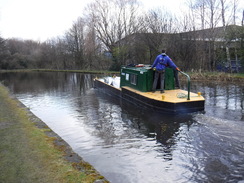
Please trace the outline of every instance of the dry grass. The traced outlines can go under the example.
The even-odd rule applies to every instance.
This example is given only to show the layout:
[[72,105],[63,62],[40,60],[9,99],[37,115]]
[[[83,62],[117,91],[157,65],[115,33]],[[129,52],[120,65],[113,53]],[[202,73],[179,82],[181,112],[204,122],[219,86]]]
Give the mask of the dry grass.
[[[191,80],[211,81],[234,82],[239,82],[244,81],[244,74],[241,73],[237,74],[232,73],[214,72],[189,72],[188,74],[191,78]],[[179,75],[180,78],[184,78],[184,76],[180,74]]]
[[[45,133],[51,131],[46,128],[38,128],[32,116],[19,102],[14,99],[9,97],[9,94],[6,88],[0,85],[0,160],[1,164],[0,169],[0,182],[42,182],[49,183],[57,182],[61,183],[66,182],[74,183],[78,182],[91,183],[98,179],[103,179],[103,177],[97,173],[93,167],[83,161],[81,161],[75,164],[65,159],[66,152],[64,151],[67,149],[54,143],[58,138],[49,136]],[[108,182],[105,179],[104,182]]]
[[[191,78],[191,80],[203,80],[205,81],[215,79],[213,80],[226,81],[243,81],[244,79],[244,73],[237,73],[239,74],[233,73],[215,72],[208,72],[200,70],[193,70],[190,72],[186,72]],[[106,75],[114,74],[118,75],[121,73],[118,71],[105,71],[107,70],[101,71],[82,70],[61,70],[43,69],[27,69],[23,70],[1,70],[0,72],[74,72],[78,73],[95,74],[108,74]],[[184,76],[180,74],[179,75],[180,78],[184,78]]]

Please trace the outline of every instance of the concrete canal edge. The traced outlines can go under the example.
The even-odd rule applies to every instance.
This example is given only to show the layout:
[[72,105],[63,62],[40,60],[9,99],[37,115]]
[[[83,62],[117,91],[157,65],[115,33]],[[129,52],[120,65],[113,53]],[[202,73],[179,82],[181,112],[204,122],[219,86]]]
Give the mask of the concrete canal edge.
[[[89,163],[84,161],[78,154],[73,151],[69,144],[65,142],[62,138],[48,127],[41,119],[36,116],[21,102],[9,92],[8,88],[7,88],[0,83],[0,89],[6,90],[8,92],[8,96],[4,97],[8,97],[15,102],[18,108],[21,108],[25,110],[29,120],[33,123],[36,128],[43,132],[44,132],[47,137],[52,141],[53,145],[52,147],[58,150],[58,151],[62,151],[63,157],[62,157],[64,161],[70,163],[71,166],[82,173],[89,176],[89,174],[94,177],[95,177],[94,183],[109,183],[109,181],[104,177],[93,167]],[[6,122],[1,124],[1,119],[0,122],[0,129],[5,128],[4,126]],[[0,103],[2,99],[2,98],[1,94],[0,97]]]

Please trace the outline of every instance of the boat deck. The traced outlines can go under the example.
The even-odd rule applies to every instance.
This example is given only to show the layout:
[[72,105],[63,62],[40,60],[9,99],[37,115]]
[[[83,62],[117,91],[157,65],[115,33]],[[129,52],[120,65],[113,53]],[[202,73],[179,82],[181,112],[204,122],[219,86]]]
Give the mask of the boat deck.
[[179,89],[173,90],[165,90],[165,93],[160,93],[160,91],[156,91],[155,93],[151,92],[141,92],[139,91],[126,86],[122,87],[126,89],[143,96],[152,99],[160,101],[168,102],[173,103],[191,102],[199,101],[203,101],[205,100],[202,95],[199,95],[195,93],[190,92],[190,100],[187,100],[188,92],[184,90]]

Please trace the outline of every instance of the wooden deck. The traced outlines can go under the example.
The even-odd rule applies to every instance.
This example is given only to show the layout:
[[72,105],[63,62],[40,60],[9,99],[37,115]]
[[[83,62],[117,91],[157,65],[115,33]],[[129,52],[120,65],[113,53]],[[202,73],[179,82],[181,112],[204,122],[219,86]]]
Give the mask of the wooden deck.
[[199,101],[203,101],[205,100],[202,95],[197,95],[199,94],[190,92],[190,100],[187,100],[188,92],[184,90],[179,89],[175,90],[165,90],[165,93],[160,93],[160,91],[156,91],[155,93],[151,92],[141,92],[137,90],[136,90],[126,86],[122,88],[124,88],[138,94],[155,100],[169,102],[174,103],[191,102]]

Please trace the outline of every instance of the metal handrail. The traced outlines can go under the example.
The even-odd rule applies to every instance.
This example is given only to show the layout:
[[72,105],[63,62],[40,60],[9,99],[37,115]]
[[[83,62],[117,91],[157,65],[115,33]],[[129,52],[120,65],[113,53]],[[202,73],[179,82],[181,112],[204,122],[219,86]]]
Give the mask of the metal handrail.
[[179,72],[187,77],[188,81],[188,95],[187,100],[190,100],[190,76],[187,74],[181,71],[179,71]]

